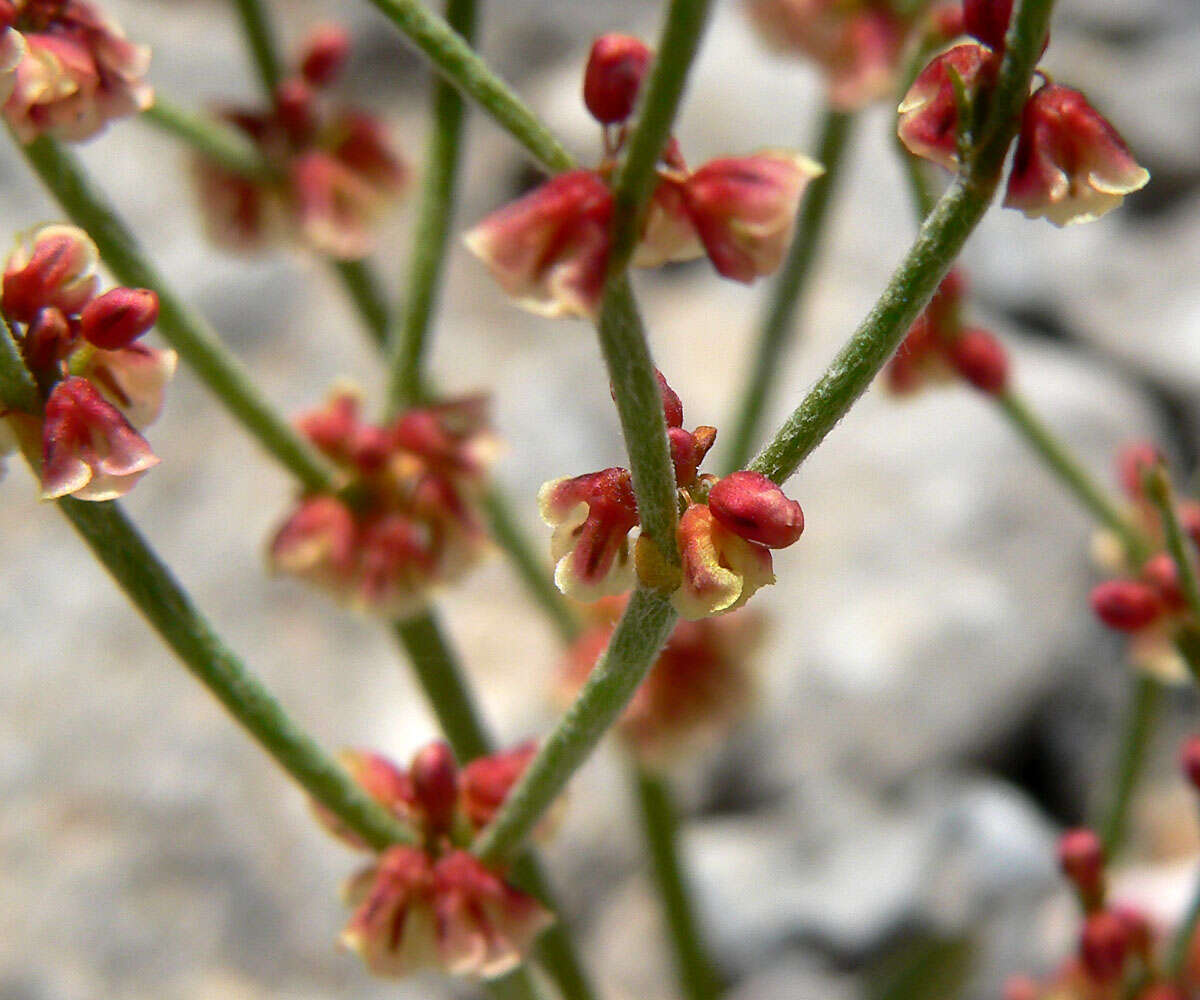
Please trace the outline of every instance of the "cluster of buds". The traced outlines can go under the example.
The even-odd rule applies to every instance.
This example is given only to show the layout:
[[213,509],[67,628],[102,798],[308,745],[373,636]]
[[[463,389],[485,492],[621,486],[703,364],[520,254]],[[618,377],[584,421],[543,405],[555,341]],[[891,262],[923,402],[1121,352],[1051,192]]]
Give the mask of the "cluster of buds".
[[[609,255],[613,196],[609,183],[628,135],[627,121],[632,113],[652,53],[637,38],[607,34],[594,41],[585,74],[584,102],[604,131],[605,156],[597,170],[577,169],[558,175],[530,193],[486,217],[464,237],[467,247],[486,264],[502,288],[521,306],[540,315],[592,317],[599,303]],[[823,171],[820,166],[800,154],[770,150],[752,156],[716,159],[691,172],[674,139],[669,141],[659,165],[657,187],[651,197],[632,264],[648,268],[707,255],[720,275],[746,284],[777,269],[790,242],[799,201],[808,182]]]
[[175,372],[175,352],[152,349],[138,341],[157,320],[158,300],[153,291],[117,287],[97,296],[97,248],[84,231],[64,224],[42,227],[21,242],[6,264],[0,296],[0,312],[43,396],[43,413],[0,412],[7,422],[10,444],[18,444],[33,466],[40,468],[44,500],[70,495],[83,500],[103,501],[122,496],[159,460],[139,431],[159,417],[166,384]]
[[380,121],[364,111],[335,106],[322,99],[321,91],[335,81],[348,55],[349,39],[341,28],[326,25],[311,32],[294,73],[278,84],[268,110],[227,106],[215,110],[218,117],[244,134],[260,153],[267,168],[265,177],[244,177],[201,155],[194,164],[207,228],[213,240],[232,249],[255,250],[281,238],[296,237],[311,248],[341,259],[359,259],[373,249],[373,224],[408,185],[410,170],[388,141]]
[[[461,976],[490,979],[509,972],[524,960],[536,938],[554,919],[536,899],[509,884],[503,873],[485,866],[466,849],[475,835],[491,820],[535,752],[531,743],[512,751],[478,759],[459,770],[449,746],[434,742],[418,752],[406,772],[373,752],[351,752],[342,756],[344,764],[369,795],[416,833],[415,844],[389,847],[347,882],[345,898],[354,911],[340,938],[342,945],[358,953],[373,974],[395,977],[430,968]],[[318,807],[316,814],[329,831],[357,850],[368,848],[335,817]]]
[[145,111],[153,102],[153,90],[144,80],[149,65],[150,49],[130,43],[119,26],[95,4],[84,0],[0,0],[0,95],[5,119],[21,142],[29,143],[43,134],[69,141],[88,139],[102,130],[108,121]]
[[[759,634],[759,622],[750,611],[730,617],[680,622],[618,722],[617,730],[630,750],[644,763],[660,769],[721,742],[750,709],[755,683],[747,664]],[[567,704],[577,695],[607,646],[625,601],[611,597],[586,609],[592,623],[570,646],[561,665],[559,692]]]
[[644,536],[632,541],[631,534],[640,522],[629,470],[620,467],[546,482],[538,493],[542,518],[554,529],[551,546],[556,585],[567,595],[587,603],[625,592],[638,581],[647,586],[672,590],[672,601],[682,618],[694,620],[740,608],[758,588],[774,582],[771,549],[787,547],[799,539],[805,525],[800,505],[786,497],[777,485],[761,474],[742,470],[718,480],[714,475],[698,475],[698,467],[716,439],[716,428],[701,426],[690,432],[682,428],[683,404],[659,372],[658,377],[671,447],[681,514],[676,533],[683,568],[681,578],[665,579],[657,549]]
[[962,379],[982,392],[993,396],[1003,393],[1007,386],[1009,369],[1007,353],[995,335],[983,328],[963,326],[962,311],[966,282],[959,269],[950,271],[907,334],[898,351],[885,369],[885,385],[897,395],[910,395],[929,383]]
[[[1096,586],[1089,597],[1096,616],[1106,625],[1129,636],[1128,651],[1131,663],[1161,680],[1179,682],[1188,679],[1187,667],[1177,648],[1178,641],[1196,634],[1198,624],[1181,587],[1177,565],[1171,555],[1163,550],[1164,536],[1159,509],[1147,492],[1148,476],[1153,486],[1165,472],[1161,453],[1149,442],[1135,442],[1122,449],[1118,456],[1118,477],[1128,499],[1127,518],[1158,552],[1139,564],[1133,564],[1116,538],[1103,533],[1093,547],[1104,566],[1120,575]],[[1200,550],[1200,502],[1187,499],[1175,503],[1175,514],[1189,543],[1192,559]]]
[[357,395],[339,386],[323,407],[300,416],[297,428],[346,475],[346,485],[336,494],[306,494],[270,543],[270,559],[274,568],[317,584],[357,610],[393,617],[408,617],[423,610],[434,587],[458,579],[487,552],[488,543],[477,509],[494,443],[486,424],[486,403],[482,397],[471,397],[410,409],[383,427],[361,420]]
[[[1032,218],[1044,217],[1057,226],[1093,221],[1119,205],[1125,196],[1145,186],[1150,174],[1136,162],[1125,143],[1109,122],[1077,91],[1054,83],[1040,70],[1041,85],[1025,103],[1004,203]],[[977,122],[959,120],[964,110],[972,119],[987,105],[989,92],[995,87],[1011,11],[1011,0],[964,0],[964,28],[974,39],[941,52],[920,72],[899,107],[899,137],[914,155],[924,157],[953,171],[958,169],[963,141]]]
[[840,111],[853,111],[892,93],[899,63],[907,41],[913,31],[920,5],[893,3],[885,0],[748,0],[749,14],[767,45],[778,50],[798,53],[816,63],[825,77],[828,103]]

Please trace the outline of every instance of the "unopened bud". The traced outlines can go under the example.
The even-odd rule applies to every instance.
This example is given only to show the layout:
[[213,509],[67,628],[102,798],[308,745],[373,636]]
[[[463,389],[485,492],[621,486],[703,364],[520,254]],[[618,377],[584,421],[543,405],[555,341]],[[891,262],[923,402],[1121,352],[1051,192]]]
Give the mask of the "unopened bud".
[[683,406],[679,396],[673,390],[661,372],[656,369],[656,377],[662,399],[666,423],[669,428],[682,426],[683,418]]
[[637,38],[619,34],[606,34],[597,38],[593,44],[586,67],[583,93],[586,106],[595,119],[605,125],[621,123],[632,114],[642,80],[650,63],[652,54],[648,47]]
[[1102,882],[1104,866],[1104,848],[1099,838],[1091,829],[1078,828],[1065,832],[1058,842],[1058,858],[1060,870],[1084,894],[1094,893]]
[[1161,616],[1165,609],[1155,589],[1148,584],[1135,580],[1116,579],[1097,585],[1091,592],[1090,600],[1093,610],[1103,623],[1118,631],[1135,632],[1145,628]]
[[88,342],[101,349],[116,350],[126,347],[153,327],[158,318],[159,304],[157,293],[149,290],[117,287],[89,302],[83,309],[80,320],[80,332]]
[[974,387],[987,394],[995,396],[1003,393],[1008,381],[1008,361],[1005,349],[995,336],[988,331],[977,328],[966,329],[949,347],[948,353],[957,372]]
[[1130,944],[1127,927],[1117,915],[1107,911],[1100,911],[1090,915],[1085,923],[1080,940],[1080,957],[1087,973],[1093,980],[1103,983],[1113,982],[1122,975]]
[[1162,552],[1154,556],[1143,565],[1140,577],[1155,590],[1163,604],[1172,611],[1180,611],[1186,607],[1186,599],[1181,587],[1177,566],[1174,560],[1168,553]]
[[1133,953],[1144,957],[1149,954],[1153,941],[1153,930],[1148,917],[1141,911],[1130,906],[1115,906],[1111,911],[1124,928],[1129,949]]
[[439,741],[430,744],[417,753],[412,762],[409,773],[417,800],[424,811],[431,832],[436,834],[449,832],[453,825],[458,795],[458,771],[453,753],[446,743]]
[[315,87],[321,87],[329,84],[339,75],[344,66],[350,47],[350,36],[340,25],[324,24],[316,27],[311,31],[306,41],[300,62],[300,71],[305,81]]
[[737,471],[719,481],[711,489],[708,500],[709,509],[720,524],[749,541],[771,548],[783,548],[792,544],[803,534],[804,518],[800,504],[786,497],[778,485],[762,474],[749,471]]
[[28,328],[22,347],[26,362],[32,371],[45,374],[52,373],[70,350],[74,337],[69,322],[59,309],[51,307],[40,310]]
[[1200,792],[1200,735],[1194,735],[1187,738],[1182,744],[1180,754],[1180,765],[1185,775],[1195,788]]
[[306,80],[296,77],[292,77],[282,81],[276,89],[275,100],[279,122],[293,141],[302,142],[312,133],[315,122],[314,104],[312,91]]
[[1143,475],[1149,468],[1163,461],[1163,453],[1150,441],[1133,441],[1123,446],[1118,453],[1116,461],[1117,474],[1120,483],[1127,495],[1134,499],[1140,499],[1144,496]]

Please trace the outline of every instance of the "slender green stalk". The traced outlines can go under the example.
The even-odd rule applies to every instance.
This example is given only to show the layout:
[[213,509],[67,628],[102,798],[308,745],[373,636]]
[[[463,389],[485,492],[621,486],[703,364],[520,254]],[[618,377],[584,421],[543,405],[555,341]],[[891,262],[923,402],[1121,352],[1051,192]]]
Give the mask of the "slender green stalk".
[[0,310],[0,414],[5,410],[13,410],[36,415],[42,412],[42,400],[36,381],[25,365],[7,317]]
[[897,136],[896,142],[901,163],[904,169],[912,201],[919,220],[924,220],[932,211],[937,202],[937,197],[933,189],[926,164],[922,159],[911,154]]
[[685,1000],[715,1000],[721,993],[720,980],[707,954],[700,929],[691,905],[681,858],[678,852],[678,822],[669,787],[663,777],[641,766],[635,766],[634,775],[640,816],[656,883],[665,913],[673,956]]
[[1194,558],[1190,552],[1191,544],[1179,521],[1174,494],[1166,469],[1161,463],[1144,473],[1143,482],[1146,494],[1158,509],[1162,521],[1167,549],[1176,565],[1181,590],[1186,600],[1191,614],[1200,621],[1200,584],[1198,584]]
[[1115,857],[1123,845],[1127,831],[1133,790],[1143,770],[1147,755],[1148,746],[1161,701],[1162,684],[1140,672],[1132,681],[1132,688],[1118,752],[1115,782],[1111,799],[1101,827],[1101,836],[1108,858]]
[[1187,964],[1191,946],[1197,928],[1200,924],[1200,880],[1197,885],[1187,911],[1174,933],[1167,958],[1166,969],[1168,980],[1177,981],[1182,976]]
[[229,353],[205,321],[176,295],[143,255],[137,241],[102,193],[96,189],[74,156],[52,140],[43,138],[21,148],[32,167],[71,220],[88,232],[111,271],[125,285],[152,289],[158,295],[160,308],[157,329],[238,421],[310,491],[327,491],[336,487],[333,471],[321,456],[275,411],[253,383],[239,361]]
[[471,696],[457,659],[432,612],[428,612],[416,618],[395,622],[394,630],[408,657],[413,670],[436,716],[442,730],[459,760],[465,762],[488,753],[492,742]]
[[758,454],[749,467],[780,483],[789,478],[861,395],[893,352],[937,287],[989,205],[997,185],[1007,148],[1011,142],[1048,26],[1054,0],[1024,0],[1016,5],[998,81],[991,97],[988,116],[963,170],[926,218],[913,245],[871,311],[825,372],[770,442]]
[[330,265],[362,320],[364,326],[374,342],[380,347],[385,346],[391,329],[391,309],[378,276],[366,260],[331,260]]
[[262,86],[268,95],[273,95],[282,78],[282,68],[269,16],[262,0],[234,0],[250,50],[255,70]]
[[231,172],[251,179],[270,180],[273,175],[272,169],[256,148],[244,134],[213,118],[192,113],[169,101],[157,96],[155,103],[140,115],[140,119],[182,140],[197,151]]
[[531,970],[527,966],[523,965],[508,974],[487,983],[487,993],[496,1000],[547,1000],[545,992],[538,983]]
[[[461,143],[467,105],[454,86],[442,79],[433,82],[431,117],[432,129],[425,167],[421,202],[407,284],[406,309],[403,323],[389,351],[391,358],[391,378],[388,390],[389,408],[394,411],[420,402],[425,395],[422,366],[430,323],[441,279],[451,224],[461,157]],[[476,0],[447,0],[446,22],[468,46],[473,43],[477,21]]]
[[497,862],[514,853],[629,701],[667,639],[677,618],[666,595],[639,589],[632,596],[604,654],[593,669],[581,693],[544,742],[491,825],[481,833],[472,849],[486,862]]
[[571,169],[575,162],[558,141],[503,80],[497,76],[452,27],[417,0],[369,0],[380,10],[423,52],[440,75],[474,101],[548,169],[557,172]]
[[552,572],[543,559],[533,548],[528,539],[518,525],[504,494],[494,487],[485,494],[483,502],[488,521],[490,533],[509,558],[528,594],[542,610],[564,642],[569,643],[579,635],[581,626],[578,616],[554,584]]
[[997,404],[1013,426],[1056,476],[1092,515],[1100,523],[1117,535],[1132,558],[1139,563],[1149,555],[1147,541],[1131,525],[1107,493],[1098,485],[1066,446],[1037,416],[1022,397],[1009,390],[997,397]]
[[740,395],[740,409],[723,466],[726,473],[742,468],[753,454],[753,444],[760,434],[763,417],[774,380],[780,369],[783,352],[796,315],[807,288],[837,182],[853,118],[851,114],[827,108],[821,118],[817,144],[817,158],[826,172],[812,181],[806,193],[789,252],[774,282],[770,301],[763,319],[750,376]]

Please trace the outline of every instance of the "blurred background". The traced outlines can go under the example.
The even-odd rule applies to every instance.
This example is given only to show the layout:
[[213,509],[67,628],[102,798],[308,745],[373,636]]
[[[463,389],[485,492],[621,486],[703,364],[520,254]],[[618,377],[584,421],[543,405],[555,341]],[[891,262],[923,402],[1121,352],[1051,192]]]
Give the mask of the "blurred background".
[[[802,542],[775,558],[780,583],[754,598],[768,628],[756,660],[761,692],[755,713],[728,744],[685,764],[675,781],[690,815],[684,842],[707,933],[736,1000],[882,997],[890,970],[931,947],[968,968],[964,997],[994,997],[1008,972],[1045,971],[1071,948],[1077,916],[1053,862],[1056,833],[1104,806],[1130,677],[1120,639],[1096,624],[1088,608],[1090,524],[990,408],[964,388],[946,388],[900,404],[873,389],[790,483],[809,524]],[[158,643],[15,461],[0,488],[3,695],[0,702],[0,991],[3,1000],[451,997],[473,993],[440,980],[375,981],[333,942],[345,918],[336,889],[358,862],[311,823],[303,798]],[[1062,231],[1000,209],[987,216],[965,252],[976,320],[1000,333],[1014,356],[1015,384],[1106,482],[1118,443],[1150,435],[1190,474],[1200,436],[1200,16],[1195,0],[1061,0],[1046,63],[1057,80],[1080,88],[1119,127],[1153,181],[1100,223]],[[149,439],[164,461],[124,504],[221,632],[325,746],[374,746],[404,761],[435,731],[387,631],[350,616],[294,581],[266,577],[264,543],[287,510],[293,487],[183,370]],[[141,122],[120,122],[79,152],[173,284],[205,313],[277,405],[292,413],[322,399],[335,376],[348,376],[381,401],[381,367],[326,268],[299,253],[235,259],[204,244],[182,149]],[[548,540],[532,500],[541,481],[624,462],[620,439],[593,333],[583,323],[542,321],[510,307],[476,261],[455,246],[434,341],[432,370],[447,390],[489,389],[507,449],[495,470],[540,546]],[[665,1000],[675,994],[619,756],[607,745],[575,779],[549,861],[606,997]],[[824,251],[771,414],[777,424],[865,313],[914,234],[905,185],[892,151],[888,108],[860,116]],[[781,145],[811,153],[822,88],[812,68],[763,50],[735,2],[720,3],[681,112],[678,134],[690,161]],[[730,423],[766,289],[718,281],[703,262],[636,276],[656,360],[686,404],[688,425]],[[598,157],[598,136],[578,96],[591,38],[609,29],[655,37],[659,5],[627,0],[487,4],[481,49],[586,163]],[[438,602],[496,729],[507,742],[547,731],[557,642],[499,556]],[[1117,888],[1167,919],[1189,898],[1199,846],[1194,796],[1175,772],[1175,747],[1197,718],[1194,694],[1169,693]],[[230,4],[217,0],[108,1],[131,38],[154,46],[151,79],[162,95],[186,106],[257,98]],[[341,94],[382,114],[415,165],[422,159],[427,73],[369,4],[272,3],[287,43],[321,19],[343,18],[357,42]],[[480,114],[472,115],[460,229],[524,189],[536,176],[515,145]],[[12,146],[0,143],[0,217],[8,235],[59,216]],[[411,202],[390,217],[375,264],[399,288],[414,213]]]

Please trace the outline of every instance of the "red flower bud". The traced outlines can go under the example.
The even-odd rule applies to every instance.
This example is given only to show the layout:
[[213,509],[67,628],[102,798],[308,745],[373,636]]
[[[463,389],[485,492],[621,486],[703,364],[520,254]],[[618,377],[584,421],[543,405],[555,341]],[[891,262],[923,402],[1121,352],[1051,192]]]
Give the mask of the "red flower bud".
[[434,834],[448,833],[453,826],[458,796],[458,770],[452,750],[446,743],[439,741],[430,744],[417,753],[412,762],[409,772],[418,804],[424,812],[430,832]]
[[1121,976],[1130,947],[1128,929],[1122,920],[1112,912],[1100,911],[1089,916],[1084,926],[1080,940],[1080,955],[1085,970],[1093,980],[1103,983],[1113,982]]
[[32,323],[28,326],[22,348],[27,363],[32,371],[45,374],[57,374],[59,364],[68,354],[75,340],[75,335],[68,320],[58,308],[49,307],[38,312]]
[[345,63],[350,47],[349,34],[338,24],[323,24],[312,29],[306,40],[300,61],[300,70],[304,80],[314,87],[321,87],[329,84],[339,75]]
[[963,20],[966,32],[999,54],[1005,50],[1005,37],[1011,16],[1013,0],[963,0]]
[[983,329],[971,328],[966,330],[948,346],[948,354],[957,372],[974,387],[989,395],[999,395],[1005,390],[1008,378],[1008,359],[1004,348],[994,335]]
[[1194,735],[1187,738],[1182,744],[1180,754],[1180,765],[1185,775],[1195,788],[1200,792],[1200,735]]
[[1151,624],[1163,614],[1164,607],[1155,589],[1146,583],[1134,580],[1117,579],[1100,584],[1093,589],[1090,598],[1093,610],[1103,623],[1117,631],[1136,632]]
[[998,67],[998,60],[990,51],[974,43],[966,43],[954,47],[936,56],[918,75],[899,106],[898,136],[910,152],[952,170],[958,167],[958,108],[951,70],[959,76],[969,95],[992,86]]
[[1132,953],[1144,956],[1148,954],[1153,942],[1153,929],[1149,919],[1142,911],[1127,905],[1112,907],[1111,912],[1124,927],[1129,948]]
[[1182,611],[1186,606],[1186,600],[1179,581],[1178,568],[1174,560],[1168,553],[1162,552],[1154,556],[1143,565],[1141,572],[1142,579],[1153,588],[1164,605],[1172,611]]
[[509,792],[519,779],[536,753],[537,743],[530,741],[507,751],[475,759],[463,769],[460,783],[463,809],[472,825],[480,830],[490,823],[503,804]]
[[1100,886],[1104,868],[1104,848],[1099,838],[1091,829],[1077,828],[1064,833],[1058,843],[1058,859],[1061,872],[1082,892],[1091,894]]
[[804,527],[804,516],[799,503],[788,499],[777,485],[764,475],[749,471],[738,471],[720,480],[713,486],[708,499],[709,509],[720,524],[749,541],[771,548],[782,548],[793,544],[802,534]]
[[308,83],[303,79],[296,77],[284,79],[276,88],[275,101],[279,123],[292,141],[298,143],[305,143],[313,132],[316,120],[315,115],[313,93]]
[[1164,460],[1161,451],[1150,441],[1133,441],[1123,446],[1118,453],[1116,461],[1117,474],[1120,484],[1128,496],[1133,499],[1142,499],[1144,494],[1143,483],[1144,473],[1150,468]]
[[153,327],[158,318],[159,306],[158,296],[151,290],[119,287],[111,290],[88,303],[82,311],[80,329],[84,338],[94,346],[107,350],[117,350],[126,347]]
[[664,413],[666,423],[669,428],[676,428],[682,426],[683,416],[683,406],[679,397],[667,382],[661,371],[656,369],[655,373],[663,403]]
[[585,104],[594,118],[603,125],[622,123],[632,114],[641,83],[652,57],[650,49],[637,38],[619,34],[607,34],[598,37],[593,44],[586,67],[583,92]]
[[93,296],[97,280],[95,269],[99,255],[95,245],[83,230],[68,225],[49,225],[33,234],[28,248],[22,243],[8,259],[3,276],[3,291],[0,304],[11,319],[24,323],[30,323],[42,308],[53,306],[68,316],[76,315]]

